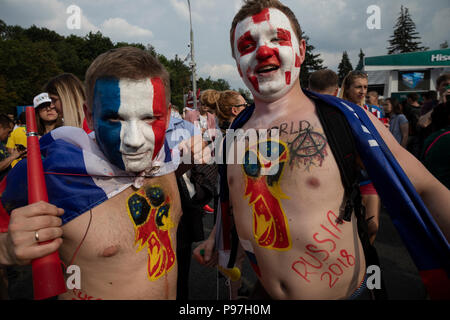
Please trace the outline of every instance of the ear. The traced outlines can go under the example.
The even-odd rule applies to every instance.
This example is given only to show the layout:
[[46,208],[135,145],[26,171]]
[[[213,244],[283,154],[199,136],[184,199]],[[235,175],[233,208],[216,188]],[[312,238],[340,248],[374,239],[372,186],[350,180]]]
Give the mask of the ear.
[[300,58],[300,65],[302,65],[305,59],[306,49],[306,41],[303,39],[302,39],[299,44]]
[[339,91],[339,87],[338,86],[335,90],[333,95],[336,96],[337,96],[337,95]]
[[88,124],[89,129],[94,130],[93,119],[92,115],[92,111],[88,109],[86,103],[83,103],[83,109],[87,124]]
[[167,127],[168,128],[171,116],[172,105],[173,104],[169,103],[167,109],[167,114],[165,126],[165,127],[167,131]]
[[240,113],[239,112],[238,108],[234,107],[232,107],[231,111],[234,116],[236,116]]

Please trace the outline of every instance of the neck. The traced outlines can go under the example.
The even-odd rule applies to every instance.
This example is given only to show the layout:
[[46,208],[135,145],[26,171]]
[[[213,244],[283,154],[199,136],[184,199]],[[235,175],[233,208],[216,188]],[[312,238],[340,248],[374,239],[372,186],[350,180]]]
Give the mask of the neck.
[[300,86],[299,80],[297,82],[289,92],[280,98],[274,101],[267,102],[254,97],[255,105],[255,114],[265,115],[274,114],[278,115],[283,111],[288,112],[289,108],[293,106],[297,107],[302,105],[304,101],[308,100],[307,96],[303,92]]
[[44,122],[45,132],[46,133],[47,133],[54,129],[56,125],[56,119],[55,121],[49,122]]

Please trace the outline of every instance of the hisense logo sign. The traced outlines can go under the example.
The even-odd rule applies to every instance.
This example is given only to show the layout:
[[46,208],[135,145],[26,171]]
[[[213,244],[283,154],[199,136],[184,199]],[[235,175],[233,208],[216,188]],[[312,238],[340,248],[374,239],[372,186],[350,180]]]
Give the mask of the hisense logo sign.
[[450,61],[450,55],[436,54],[431,56],[431,62],[437,62]]

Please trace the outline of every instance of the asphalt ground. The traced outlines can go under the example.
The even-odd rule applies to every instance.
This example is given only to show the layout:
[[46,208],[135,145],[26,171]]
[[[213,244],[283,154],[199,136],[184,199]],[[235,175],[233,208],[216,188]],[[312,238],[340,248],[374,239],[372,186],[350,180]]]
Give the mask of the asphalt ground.
[[[395,228],[388,214],[382,209],[380,216],[379,230],[374,245],[377,250],[380,261],[380,267],[387,296],[389,300],[423,300],[427,299],[427,293],[421,280],[416,267]],[[189,300],[229,300],[229,292],[224,278],[218,275],[216,269],[203,266],[192,258],[191,266]],[[257,279],[246,258],[245,260],[242,272],[244,287],[251,288]],[[204,217],[205,236],[209,235],[213,225],[213,214],[206,214]],[[196,244],[192,246],[195,248]]]

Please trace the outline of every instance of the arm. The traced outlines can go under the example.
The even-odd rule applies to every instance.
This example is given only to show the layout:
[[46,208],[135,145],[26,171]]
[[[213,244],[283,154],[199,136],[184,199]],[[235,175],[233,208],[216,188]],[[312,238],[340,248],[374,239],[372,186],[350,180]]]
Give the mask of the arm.
[[[45,256],[56,251],[62,243],[62,232],[60,216],[64,213],[64,210],[56,207],[48,203],[42,201],[12,211],[11,216],[8,233],[0,233],[0,266],[21,265],[29,264],[31,260]],[[51,241],[50,243],[44,244],[40,244],[36,241],[35,236],[36,230],[39,234],[39,242]]]
[[366,111],[367,114],[400,165],[407,175],[438,225],[448,241],[450,237],[450,191],[433,176],[422,164],[419,160],[418,160],[399,144],[391,134],[376,117]]
[[20,152],[15,149],[12,149],[11,155],[0,162],[0,171],[2,171],[9,167],[9,166],[13,161],[22,156],[23,152]]
[[402,147],[406,148],[407,146],[409,131],[409,125],[407,121],[406,123],[400,124],[400,129],[402,137],[401,142],[402,143],[400,143]]
[[198,262],[203,265],[209,266],[211,267],[217,264],[217,252],[214,252],[215,243],[216,225],[215,225],[208,238],[195,248],[193,252],[193,256],[196,260]]

